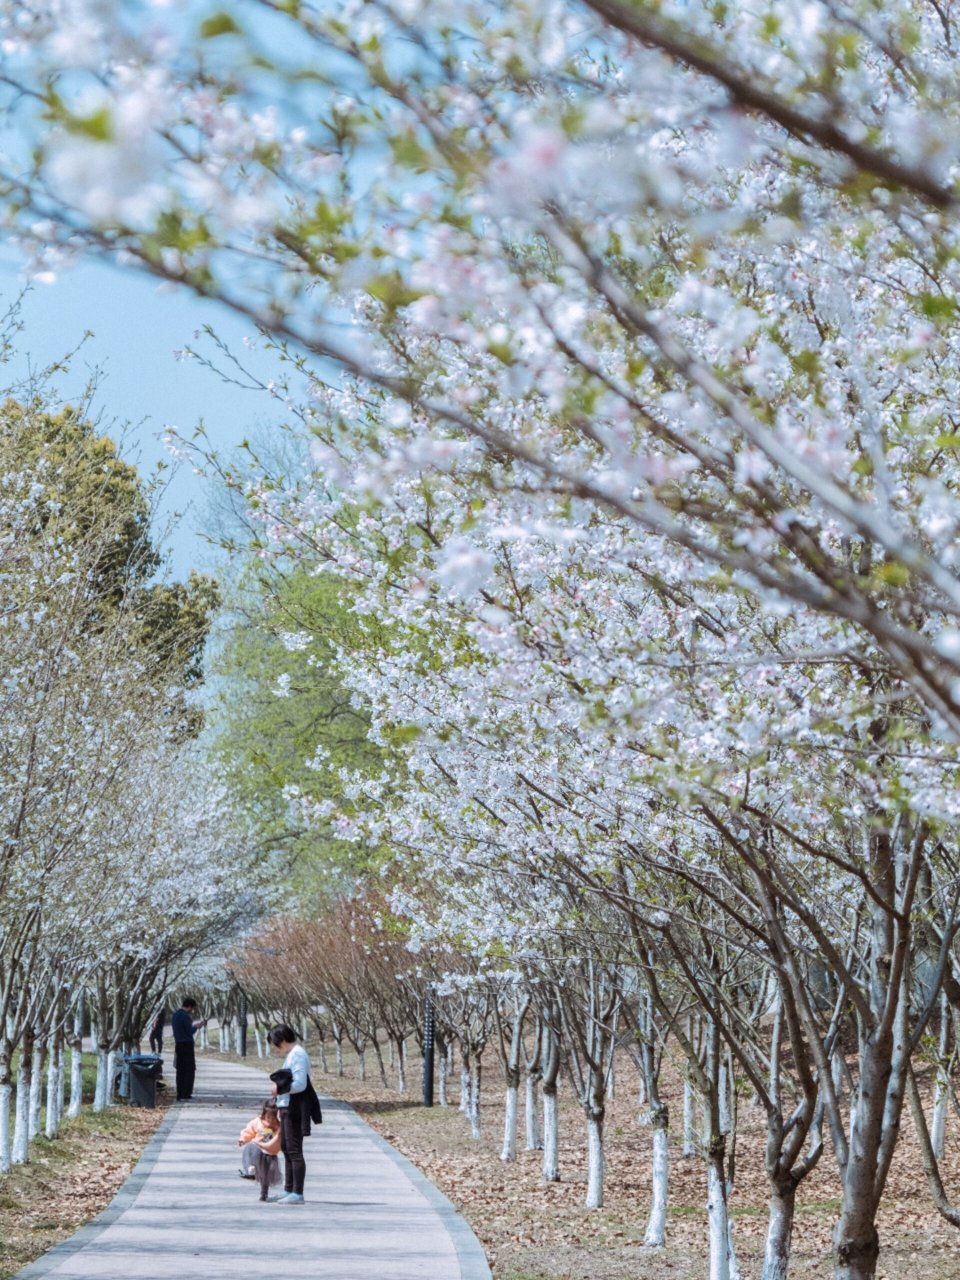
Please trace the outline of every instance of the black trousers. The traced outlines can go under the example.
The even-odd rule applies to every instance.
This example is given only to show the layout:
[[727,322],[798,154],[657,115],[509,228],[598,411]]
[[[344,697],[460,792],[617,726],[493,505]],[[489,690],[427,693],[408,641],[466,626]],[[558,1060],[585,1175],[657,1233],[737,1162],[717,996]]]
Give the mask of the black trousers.
[[158,1053],[162,1053],[162,1032],[150,1031],[149,1041],[151,1052]]
[[196,1070],[195,1048],[193,1043],[177,1042],[175,1048],[176,1094],[178,1100],[190,1099],[193,1092]]
[[281,1120],[281,1149],[284,1155],[284,1192],[294,1192],[303,1195],[306,1168],[303,1153],[303,1139],[301,1109],[297,1096],[291,1098],[290,1106],[281,1108],[279,1112]]

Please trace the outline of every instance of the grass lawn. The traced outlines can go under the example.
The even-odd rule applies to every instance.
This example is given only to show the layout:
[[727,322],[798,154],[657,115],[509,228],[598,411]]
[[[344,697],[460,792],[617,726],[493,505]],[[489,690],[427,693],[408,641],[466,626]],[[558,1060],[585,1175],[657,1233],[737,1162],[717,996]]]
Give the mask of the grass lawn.
[[[132,1169],[145,1145],[166,1112],[162,1100],[156,1111],[119,1105],[95,1116],[86,1104],[80,1117],[64,1121],[60,1136],[52,1141],[41,1137],[31,1143],[31,1163],[0,1177],[0,1280],[7,1280],[23,1266],[69,1235],[107,1206]],[[95,1055],[84,1054],[84,1103],[92,1100],[95,1075]]]

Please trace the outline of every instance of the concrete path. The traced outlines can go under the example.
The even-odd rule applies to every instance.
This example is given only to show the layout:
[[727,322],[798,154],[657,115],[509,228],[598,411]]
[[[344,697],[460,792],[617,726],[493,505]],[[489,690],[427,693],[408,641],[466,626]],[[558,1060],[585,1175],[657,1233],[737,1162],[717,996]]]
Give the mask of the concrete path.
[[324,1122],[305,1142],[307,1169],[305,1206],[286,1206],[259,1202],[257,1185],[238,1178],[237,1135],[267,1094],[264,1074],[255,1069],[200,1057],[194,1100],[174,1105],[134,1171],[109,1208],[77,1234],[17,1274],[14,1280],[233,1280],[280,1275],[317,1280],[491,1280],[482,1249],[467,1224],[442,1194],[345,1104],[323,1098]]

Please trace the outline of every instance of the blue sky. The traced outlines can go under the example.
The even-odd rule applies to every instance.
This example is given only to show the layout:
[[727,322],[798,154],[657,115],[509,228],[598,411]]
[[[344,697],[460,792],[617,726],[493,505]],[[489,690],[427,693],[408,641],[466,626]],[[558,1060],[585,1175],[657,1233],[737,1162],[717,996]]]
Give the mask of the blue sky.
[[[261,433],[269,426],[271,409],[282,410],[267,397],[225,383],[212,372],[190,361],[177,361],[174,351],[194,343],[194,332],[209,324],[236,350],[245,353],[242,339],[253,331],[213,303],[200,300],[182,291],[167,292],[148,277],[92,261],[64,273],[53,285],[34,285],[24,301],[18,355],[5,373],[9,380],[59,359],[78,344],[86,330],[94,332],[57,385],[61,402],[76,401],[96,366],[103,372],[97,402],[106,431],[113,420],[127,425],[125,453],[148,473],[158,459],[171,459],[156,437],[169,423],[188,435],[201,418],[216,449],[226,451],[252,433]],[[184,513],[168,542],[172,574],[183,578],[191,567],[211,567],[214,558],[200,531],[209,524],[209,484],[182,464],[167,489],[161,508],[161,523],[176,511]],[[0,292],[3,307],[15,299],[23,283],[18,262],[7,255],[0,262]],[[257,373],[265,381],[273,373],[267,354],[255,356]]]

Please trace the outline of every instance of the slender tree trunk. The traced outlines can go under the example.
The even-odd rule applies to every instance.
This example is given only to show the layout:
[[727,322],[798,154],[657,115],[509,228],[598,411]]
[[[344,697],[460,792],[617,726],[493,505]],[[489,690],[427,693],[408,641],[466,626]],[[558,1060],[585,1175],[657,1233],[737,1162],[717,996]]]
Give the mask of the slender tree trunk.
[[471,1129],[471,1137],[477,1141],[481,1138],[481,1100],[482,1066],[478,1057],[474,1057],[469,1082],[469,1114]]
[[32,1083],[33,1049],[33,1035],[29,1029],[25,1032],[22,1042],[17,1077],[15,1116],[12,1158],[12,1164],[26,1164],[29,1160],[29,1145],[30,1099]]
[[322,1074],[328,1074],[329,1072],[325,1039],[321,1038],[319,1042],[319,1054]]
[[604,1168],[603,1130],[603,1113],[595,1114],[588,1110],[587,1117],[587,1189],[585,1201],[585,1207],[589,1209],[598,1209],[603,1207]]
[[543,1108],[543,1177],[545,1182],[555,1182],[560,1180],[558,1149],[558,1106],[556,1083],[550,1085],[544,1084],[542,1092]]
[[397,1048],[396,1061],[398,1084],[398,1093],[405,1094],[407,1090],[406,1069],[406,1060],[405,1045],[403,1040],[398,1038],[396,1044]]
[[29,1103],[29,1134],[31,1141],[40,1134],[45,1066],[48,1058],[48,1051],[45,1038],[39,1037],[34,1040],[32,1052],[31,1077]]
[[358,1076],[361,1082],[366,1080],[366,1071],[365,1050],[361,1048],[358,1052]]
[[374,1036],[372,1041],[377,1062],[381,1085],[385,1089],[389,1087],[388,1079],[382,1051],[381,1051],[378,1038]]
[[13,1098],[13,1090],[11,1077],[12,1043],[5,1035],[0,1042],[0,1175],[9,1172],[12,1165],[10,1115]]
[[723,1145],[721,1138],[717,1151],[709,1151],[707,1158],[707,1200],[709,1247],[709,1280],[731,1280],[729,1245],[729,1229]]
[[682,1157],[691,1157],[697,1154],[697,1119],[696,1115],[697,1105],[695,1090],[689,1078],[684,1077],[683,1094],[683,1124]]
[[82,1104],[82,1039],[84,1007],[82,997],[78,1002],[75,1010],[70,1045],[71,1050],[70,1097],[67,1113],[69,1117],[74,1118],[80,1115]]
[[255,1017],[253,1028],[256,1046],[256,1050],[258,1059],[264,1058],[264,1046],[258,1019]]
[[931,1141],[935,1157],[939,1160],[944,1158],[947,1113],[950,1089],[948,1056],[949,1042],[949,1024],[950,1012],[945,993],[941,993],[940,1006],[940,1029],[931,1128]]
[[448,1084],[450,1064],[449,1054],[446,1050],[439,1055],[438,1068],[438,1104],[444,1107],[448,1106]]
[[763,1266],[760,1280],[788,1280],[794,1218],[796,1186],[791,1178],[783,1187],[776,1188],[771,1196]]
[[345,1073],[344,1064],[342,1037],[335,1038],[335,1051],[336,1073],[339,1078],[343,1078]]
[[509,1077],[505,1095],[504,1126],[503,1144],[500,1156],[501,1162],[515,1162],[517,1157],[517,1132],[519,1081],[512,1073]]
[[526,1072],[525,1089],[525,1149],[529,1151],[542,1149],[543,1143],[539,1121],[538,1096],[540,1081],[540,1071]]
[[651,1207],[644,1242],[647,1247],[663,1247],[665,1243],[665,1234],[668,1198],[669,1160],[668,1138],[669,1134],[669,1107],[661,1103],[652,1111],[651,1120],[653,1131],[652,1172],[651,1183]]
[[60,1120],[59,1107],[62,1053],[60,1032],[56,1032],[52,1037],[48,1058],[46,1100],[45,1135],[49,1140],[55,1137],[59,1129]]

